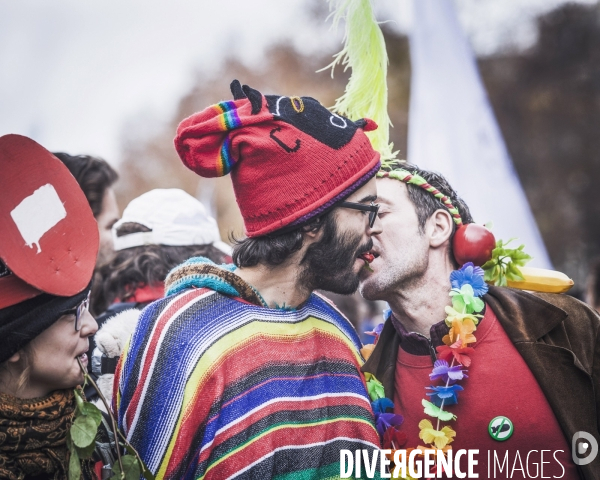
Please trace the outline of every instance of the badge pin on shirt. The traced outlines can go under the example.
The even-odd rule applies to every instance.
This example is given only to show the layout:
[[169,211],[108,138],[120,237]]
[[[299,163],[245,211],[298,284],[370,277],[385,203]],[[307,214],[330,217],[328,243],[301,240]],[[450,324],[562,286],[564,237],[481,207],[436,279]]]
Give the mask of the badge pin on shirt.
[[504,416],[497,416],[489,422],[488,431],[492,438],[497,441],[504,441],[509,439],[512,435],[514,431],[514,426],[510,419]]

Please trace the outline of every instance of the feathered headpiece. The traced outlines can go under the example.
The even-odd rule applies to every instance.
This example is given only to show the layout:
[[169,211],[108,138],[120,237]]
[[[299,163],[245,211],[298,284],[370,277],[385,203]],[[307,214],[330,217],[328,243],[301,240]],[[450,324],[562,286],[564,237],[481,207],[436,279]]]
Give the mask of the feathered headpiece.
[[375,18],[370,0],[327,0],[332,8],[333,28],[336,28],[341,18],[345,20],[344,48],[334,56],[334,61],[322,70],[332,68],[332,75],[335,66],[341,63],[345,70],[351,67],[352,73],[344,93],[336,102],[332,110],[353,120],[364,118],[371,118],[379,125],[378,129],[368,133],[373,146],[381,155],[382,162],[395,160],[397,152],[393,152],[393,144],[389,142],[389,130],[392,125],[387,110],[388,99],[387,76],[388,58],[382,31]]

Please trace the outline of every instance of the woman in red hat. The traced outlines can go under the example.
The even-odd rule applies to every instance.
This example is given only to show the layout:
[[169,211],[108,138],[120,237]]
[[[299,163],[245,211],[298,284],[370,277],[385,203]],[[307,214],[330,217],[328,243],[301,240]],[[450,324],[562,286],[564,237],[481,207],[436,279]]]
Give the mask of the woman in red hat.
[[26,328],[29,319],[49,311],[48,322],[52,324],[36,336],[23,347],[9,356],[10,350],[2,348],[0,357],[0,477],[12,479],[41,475],[45,478],[64,478],[67,470],[66,434],[71,425],[75,409],[74,388],[83,383],[84,379],[78,361],[87,366],[88,338],[97,331],[97,323],[87,310],[88,289],[71,297],[61,297],[45,294],[4,309],[0,310],[0,324],[16,323],[14,333],[20,335],[27,335]]
[[97,331],[97,323],[88,311],[90,282],[98,248],[98,231],[90,208],[76,181],[63,164],[49,152],[28,138],[17,135],[0,136],[0,163],[3,174],[0,178],[0,230],[2,234],[0,245],[0,478],[19,480],[24,478],[67,479],[70,459],[75,455],[68,450],[69,432],[76,414],[78,399],[75,391],[84,381],[83,367],[87,365],[88,338]]

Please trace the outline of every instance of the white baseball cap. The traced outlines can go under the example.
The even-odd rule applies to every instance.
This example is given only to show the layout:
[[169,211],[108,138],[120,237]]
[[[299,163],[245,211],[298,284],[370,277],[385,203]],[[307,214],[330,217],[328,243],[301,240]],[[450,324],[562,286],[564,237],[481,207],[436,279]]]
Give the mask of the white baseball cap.
[[[115,251],[146,245],[159,245],[182,246],[212,244],[218,249],[231,256],[231,247],[223,242],[222,243],[216,220],[207,213],[205,207],[195,198],[180,189],[155,189],[141,195],[130,202],[123,212],[122,218],[113,225],[112,234]],[[138,232],[117,237],[117,231],[124,223],[137,223],[149,228],[150,232]]]

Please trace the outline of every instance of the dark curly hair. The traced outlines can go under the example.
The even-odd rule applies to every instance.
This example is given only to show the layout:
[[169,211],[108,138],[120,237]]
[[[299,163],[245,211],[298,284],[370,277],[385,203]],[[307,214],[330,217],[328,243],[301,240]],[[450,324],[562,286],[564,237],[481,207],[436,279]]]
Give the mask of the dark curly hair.
[[[93,298],[94,312],[102,313],[112,303],[116,300],[126,298],[128,294],[146,285],[154,285],[164,281],[170,270],[192,257],[199,256],[207,257],[217,264],[225,263],[231,259],[223,252],[211,244],[200,245],[182,246],[150,245],[140,246],[117,251],[110,261],[99,268],[99,276],[102,285],[96,290],[96,298]],[[117,230],[117,236],[122,236],[132,233],[151,231],[147,227],[136,223],[125,223]]]
[[[403,169],[414,175],[418,175],[424,178],[427,182],[449,198],[454,206],[459,212],[464,224],[473,223],[474,221],[467,205],[458,195],[446,179],[440,174],[422,169],[412,164],[397,161],[382,167],[381,172],[390,172],[399,168]],[[419,186],[407,183],[408,194],[411,201],[415,207],[419,223],[420,230],[423,231],[427,221],[437,210],[442,209],[447,210],[447,207],[436,197]]]
[[61,152],[53,152],[53,154],[62,161],[76,179],[84,193],[92,210],[94,217],[98,217],[102,210],[102,203],[106,190],[114,184],[118,178],[117,172],[104,160],[100,158],[87,155],[71,155]]
[[266,264],[272,266],[276,266],[280,265],[284,262],[294,253],[298,251],[302,248],[304,240],[304,234],[309,231],[317,231],[321,229],[330,230],[334,230],[333,227],[334,220],[331,214],[332,208],[329,211],[315,218],[310,220],[304,225],[263,236],[251,238],[237,239],[232,236],[231,240],[233,244],[233,261],[236,266],[240,268],[252,267],[261,264]]

